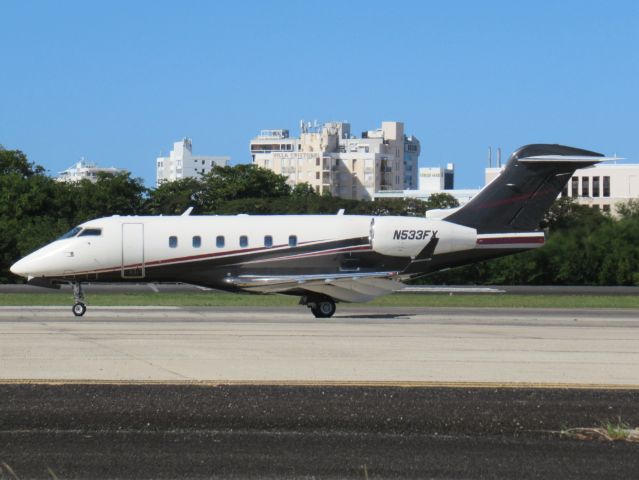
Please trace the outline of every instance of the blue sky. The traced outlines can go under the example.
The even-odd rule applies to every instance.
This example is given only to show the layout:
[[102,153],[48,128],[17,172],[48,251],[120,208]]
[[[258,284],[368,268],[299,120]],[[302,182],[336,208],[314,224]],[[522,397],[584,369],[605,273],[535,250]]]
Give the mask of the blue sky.
[[84,156],[102,165],[126,167],[152,187],[156,155],[169,152],[173,142],[187,135],[193,139],[194,154],[231,155],[234,163],[249,162],[248,141],[263,128],[287,128],[297,135],[299,120],[349,120],[354,132],[377,128],[382,120],[398,120],[422,142],[421,167],[455,162],[457,189],[482,186],[487,146],[501,147],[505,155],[523,144],[538,142],[561,143],[619,155],[639,163],[639,1],[480,1],[416,2],[338,1],[152,1],[120,2],[24,1],[4,0],[0,5],[0,61],[0,145],[25,151],[31,160],[56,173]]

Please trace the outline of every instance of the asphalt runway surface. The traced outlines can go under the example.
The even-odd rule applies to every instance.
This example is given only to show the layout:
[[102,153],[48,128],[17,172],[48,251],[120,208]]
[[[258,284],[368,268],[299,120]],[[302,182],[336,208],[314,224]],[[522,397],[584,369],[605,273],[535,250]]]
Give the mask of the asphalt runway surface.
[[639,444],[576,439],[560,434],[568,428],[599,426],[611,420],[639,427],[639,316],[636,310],[487,309],[341,308],[333,319],[316,320],[305,308],[204,308],[92,307],[84,318],[73,317],[67,307],[2,307],[0,313],[0,480],[22,478],[598,478],[634,478],[639,466]]
[[639,462],[639,444],[569,439],[560,433],[568,427],[597,426],[606,419],[622,418],[633,425],[639,424],[639,390],[441,388],[245,385],[218,386],[188,385],[68,384],[4,384],[0,384],[0,478],[13,478],[6,468],[7,464],[18,478],[189,478],[506,478],[510,479],[547,478],[635,478]]

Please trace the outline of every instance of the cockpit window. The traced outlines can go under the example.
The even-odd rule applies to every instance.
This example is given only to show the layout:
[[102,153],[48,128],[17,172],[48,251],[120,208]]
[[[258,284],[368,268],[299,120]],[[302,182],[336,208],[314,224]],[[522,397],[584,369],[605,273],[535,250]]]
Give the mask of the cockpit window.
[[100,236],[102,230],[99,228],[88,228],[84,230],[80,233],[79,237],[88,236]]
[[81,231],[81,228],[79,227],[75,227],[57,239],[58,240],[66,239],[74,237]]

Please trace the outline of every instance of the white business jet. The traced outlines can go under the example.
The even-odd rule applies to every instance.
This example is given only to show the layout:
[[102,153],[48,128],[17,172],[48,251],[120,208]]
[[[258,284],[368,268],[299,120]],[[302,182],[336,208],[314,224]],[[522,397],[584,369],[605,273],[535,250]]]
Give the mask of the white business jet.
[[86,310],[81,282],[181,282],[223,290],[300,296],[300,303],[308,306],[316,317],[330,317],[336,312],[335,302],[363,302],[402,289],[403,283],[436,271],[536,248],[544,245],[544,233],[538,230],[541,219],[576,169],[587,167],[608,159],[599,153],[558,145],[536,144],[523,147],[514,152],[502,173],[462,208],[427,212],[427,218],[386,216],[319,215],[217,216],[190,216],[188,210],[183,216],[114,216],[88,221],[74,228],[63,236],[20,260],[10,270],[35,285],[58,287],[60,283],[72,283],[74,292],[73,314],[80,317]]

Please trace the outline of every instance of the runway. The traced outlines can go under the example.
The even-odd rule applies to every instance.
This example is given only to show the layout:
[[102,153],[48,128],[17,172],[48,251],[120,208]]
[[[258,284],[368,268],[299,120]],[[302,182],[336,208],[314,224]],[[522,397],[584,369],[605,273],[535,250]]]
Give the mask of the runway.
[[[582,441],[561,435],[562,428],[598,425],[603,419],[620,417],[634,425],[639,421],[637,410],[639,391],[455,388],[225,386],[179,385],[12,385],[0,384],[0,478],[106,478],[225,478],[282,479],[318,478],[339,479],[435,478],[446,479],[494,478],[538,479],[543,478],[581,479],[636,478],[639,445],[625,442]],[[2,461],[11,466],[16,475],[3,474]]]
[[84,318],[75,318],[67,307],[0,307],[0,379],[14,381],[114,381],[186,383],[194,382],[233,383],[368,385],[522,385],[639,388],[639,310],[435,309],[352,307],[341,305],[335,317],[318,321],[304,308],[264,308],[92,307]]
[[636,406],[639,399],[639,312],[635,310],[443,309],[381,308],[341,306],[336,317],[318,321],[304,308],[260,308],[92,307],[83,318],[73,317],[68,307],[1,307],[0,316],[0,478],[523,478],[631,478],[638,468],[637,443],[582,440],[564,435],[564,429],[602,426],[602,422],[619,420],[633,427],[639,424]]

